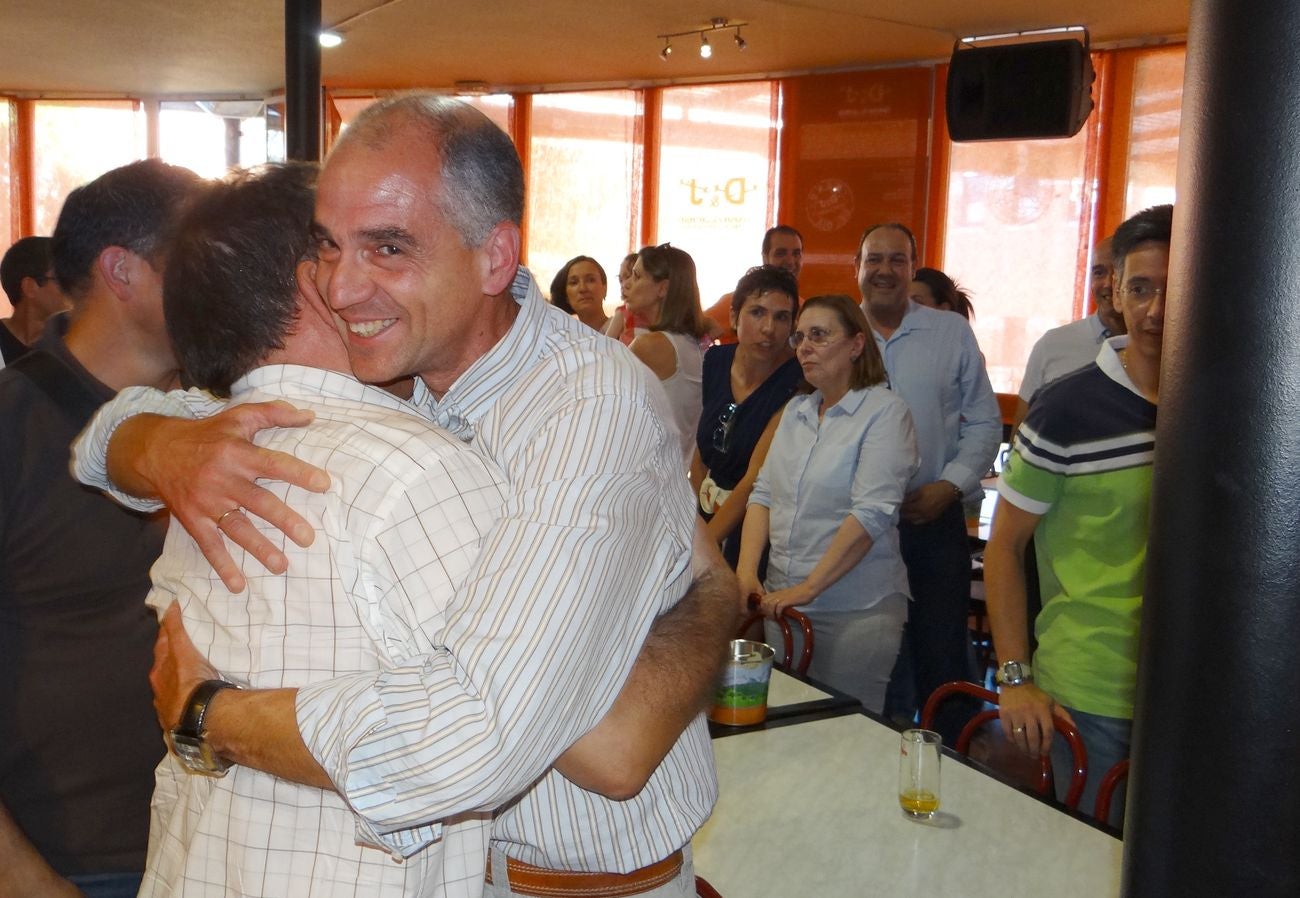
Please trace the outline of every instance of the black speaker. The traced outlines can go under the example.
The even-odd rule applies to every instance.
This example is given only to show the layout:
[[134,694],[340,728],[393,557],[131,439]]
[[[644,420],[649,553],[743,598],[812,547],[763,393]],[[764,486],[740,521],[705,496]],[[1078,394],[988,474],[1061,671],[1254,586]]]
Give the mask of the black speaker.
[[953,50],[947,82],[946,113],[949,132],[953,142],[1070,137],[1080,130],[1092,109],[1091,87],[1095,77],[1087,45],[1076,40],[1067,39]]

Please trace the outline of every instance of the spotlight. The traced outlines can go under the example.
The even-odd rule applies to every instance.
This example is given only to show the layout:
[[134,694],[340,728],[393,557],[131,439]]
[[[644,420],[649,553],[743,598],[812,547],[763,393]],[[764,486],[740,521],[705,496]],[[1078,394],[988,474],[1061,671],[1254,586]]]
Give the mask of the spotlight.
[[320,46],[324,48],[333,48],[339,46],[344,40],[341,34],[329,30],[319,32],[318,38]]
[[697,35],[700,39],[699,56],[703,59],[711,59],[714,54],[714,48],[709,38],[712,34],[721,37],[729,30],[735,30],[731,40],[739,51],[747,50],[747,43],[740,30],[751,23],[744,21],[731,21],[722,17],[713,17],[707,26],[699,27],[657,35],[657,39],[665,41],[659,52],[660,59],[666,62],[674,50],[672,43],[673,38],[689,39]]

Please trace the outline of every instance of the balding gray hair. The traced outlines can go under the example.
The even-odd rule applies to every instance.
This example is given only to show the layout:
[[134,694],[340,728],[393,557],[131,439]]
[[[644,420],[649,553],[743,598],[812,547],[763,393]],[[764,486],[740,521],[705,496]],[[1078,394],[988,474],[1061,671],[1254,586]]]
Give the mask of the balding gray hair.
[[508,135],[475,108],[457,99],[422,93],[405,93],[386,98],[366,108],[346,129],[330,155],[357,142],[373,150],[386,148],[414,127],[425,135],[440,159],[441,195],[433,199],[442,214],[460,235],[467,248],[481,246],[495,226],[501,222],[522,223],[524,195],[523,174],[519,157]]

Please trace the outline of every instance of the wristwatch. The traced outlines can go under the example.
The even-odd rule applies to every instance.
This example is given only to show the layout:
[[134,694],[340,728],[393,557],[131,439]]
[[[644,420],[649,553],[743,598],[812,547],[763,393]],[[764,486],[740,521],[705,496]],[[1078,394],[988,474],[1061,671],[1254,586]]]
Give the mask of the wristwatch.
[[224,776],[231,763],[218,755],[205,738],[204,719],[211,699],[219,692],[228,688],[239,689],[236,685],[227,681],[214,679],[205,681],[197,686],[188,698],[178,726],[170,732],[172,744],[177,756],[190,772],[210,776]]
[[999,685],[1010,686],[1019,686],[1033,681],[1032,669],[1029,663],[1016,660],[1009,660],[1002,663],[995,673],[995,680]]

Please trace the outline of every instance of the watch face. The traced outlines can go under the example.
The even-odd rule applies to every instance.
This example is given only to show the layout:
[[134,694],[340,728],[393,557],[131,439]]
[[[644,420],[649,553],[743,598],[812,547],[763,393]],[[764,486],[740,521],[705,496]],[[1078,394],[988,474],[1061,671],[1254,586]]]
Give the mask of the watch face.
[[212,776],[222,776],[230,765],[212,751],[211,746],[202,739],[173,730],[171,734],[173,746],[179,760],[192,772]]
[[999,684],[1017,686],[1031,679],[1026,667],[1022,662],[1012,660],[1003,663],[997,672],[996,679]]

